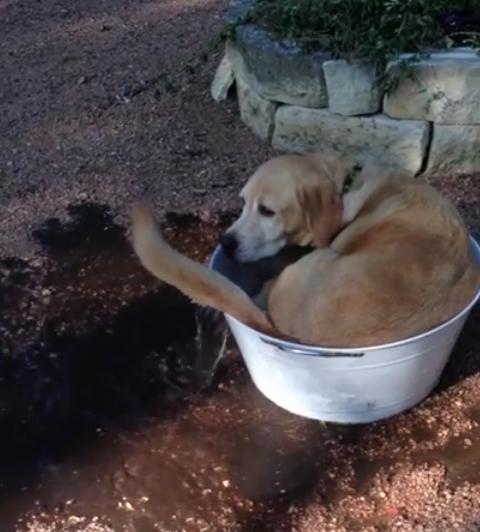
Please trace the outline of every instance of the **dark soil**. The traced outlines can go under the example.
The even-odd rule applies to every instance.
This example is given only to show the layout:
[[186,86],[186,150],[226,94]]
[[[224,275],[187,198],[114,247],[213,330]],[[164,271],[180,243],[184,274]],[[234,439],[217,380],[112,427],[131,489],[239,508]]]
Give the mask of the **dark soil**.
[[[47,219],[32,233],[45,253],[41,260],[3,259],[2,264],[2,347],[0,402],[0,431],[7,436],[0,441],[1,496],[0,521],[5,530],[32,531],[67,530],[169,530],[241,531],[380,530],[414,530],[411,522],[425,523],[425,530],[449,530],[456,519],[465,524],[476,516],[480,462],[480,402],[477,379],[480,361],[477,355],[479,312],[474,312],[436,394],[413,411],[381,423],[357,427],[326,426],[289,415],[268,402],[253,387],[235,349],[229,348],[212,385],[206,388],[198,373],[195,308],[174,290],[153,280],[136,262],[122,228],[114,222],[107,206],[86,203],[69,206],[67,220]],[[222,225],[206,225],[194,216],[166,215],[163,230],[178,248],[203,261],[214,244]],[[461,498],[460,513],[451,513],[450,501]]]
[[[480,529],[480,312],[474,310],[438,389],[416,409],[384,422],[358,427],[327,426],[290,415],[271,404],[256,391],[232,343],[209,386],[203,371],[215,359],[222,326],[212,320],[206,349],[197,351],[195,308],[174,290],[159,284],[141,268],[131,251],[125,227],[131,200],[146,194],[153,200],[168,238],[193,258],[205,260],[237,207],[236,194],[249,172],[272,153],[240,124],[233,100],[219,107],[211,102],[207,90],[219,54],[205,54],[214,31],[220,26],[223,3],[215,1],[44,1],[0,0],[0,58],[3,70],[0,79],[0,254],[0,532],[151,532],[210,532],[475,531]],[[436,184],[456,202],[473,232],[480,236],[480,177],[442,178]]]

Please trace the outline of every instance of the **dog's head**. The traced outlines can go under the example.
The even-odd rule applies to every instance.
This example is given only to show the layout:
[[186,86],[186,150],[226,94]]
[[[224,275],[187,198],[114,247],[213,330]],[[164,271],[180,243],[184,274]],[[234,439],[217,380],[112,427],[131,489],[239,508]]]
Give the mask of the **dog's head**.
[[326,246],[340,228],[342,217],[341,191],[346,178],[353,168],[354,164],[336,154],[315,154],[313,155],[291,155],[274,158],[259,167],[243,188],[240,195],[244,202],[242,213],[232,226],[221,236],[220,241],[226,253],[240,262],[254,261],[261,258],[274,255],[286,245],[314,245],[320,247]]

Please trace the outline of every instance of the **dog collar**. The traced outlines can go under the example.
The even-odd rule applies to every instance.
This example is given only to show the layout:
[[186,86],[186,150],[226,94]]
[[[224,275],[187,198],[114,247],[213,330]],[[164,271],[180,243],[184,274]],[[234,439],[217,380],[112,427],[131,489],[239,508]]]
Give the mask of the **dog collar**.
[[344,195],[352,189],[358,176],[361,172],[363,168],[360,164],[356,164],[353,168],[350,174],[346,177],[342,190],[342,196]]

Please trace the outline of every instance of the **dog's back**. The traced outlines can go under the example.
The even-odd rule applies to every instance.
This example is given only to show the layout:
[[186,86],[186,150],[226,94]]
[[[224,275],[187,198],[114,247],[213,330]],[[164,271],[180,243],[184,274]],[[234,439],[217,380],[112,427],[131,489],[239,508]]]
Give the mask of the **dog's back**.
[[385,182],[366,202],[355,220],[344,229],[330,245],[335,255],[326,258],[322,249],[286,269],[271,292],[269,303],[270,316],[275,326],[287,334],[300,337],[305,341],[325,345],[347,346],[380,344],[419,333],[446,320],[464,307],[478,288],[480,280],[480,270],[474,260],[467,230],[455,208],[433,188],[420,182]]

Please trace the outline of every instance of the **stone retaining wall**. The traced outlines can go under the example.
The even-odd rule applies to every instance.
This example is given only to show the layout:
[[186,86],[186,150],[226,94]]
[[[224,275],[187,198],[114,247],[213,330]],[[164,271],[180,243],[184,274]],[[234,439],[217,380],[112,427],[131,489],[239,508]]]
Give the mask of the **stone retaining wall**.
[[[235,42],[229,42],[211,87],[212,97],[219,102],[226,97],[230,86],[236,82],[241,118],[259,137],[272,143],[275,148],[284,151],[302,152],[333,148],[355,156],[360,160],[373,156],[402,168],[412,175],[423,173],[431,175],[480,172],[480,58],[474,50],[463,48],[433,52],[424,58],[414,61],[408,54],[387,66],[390,79],[398,79],[390,93],[384,93],[377,84],[378,74],[372,67],[335,59],[327,52],[308,53],[292,41],[280,41],[264,30],[253,25],[237,27]],[[408,59],[408,76],[403,70]]]

